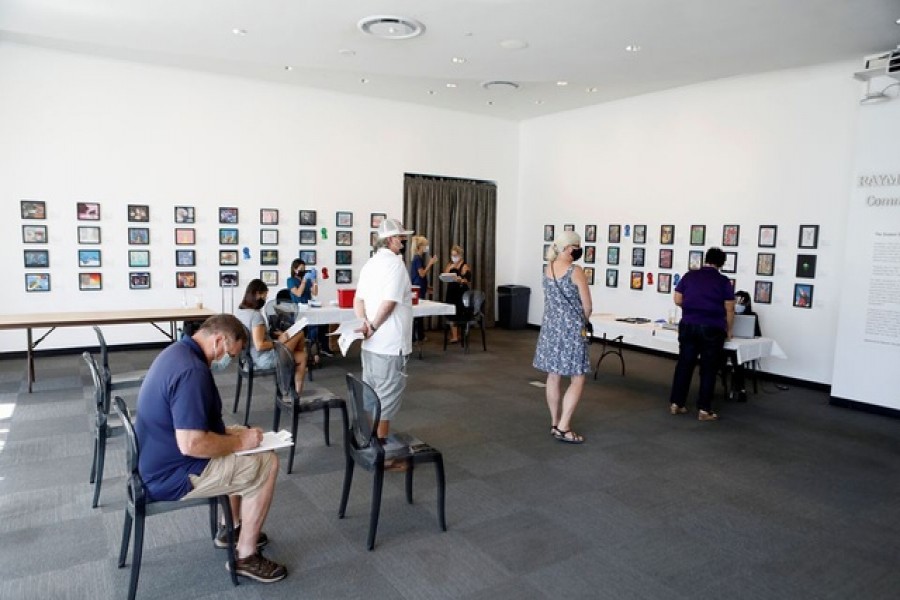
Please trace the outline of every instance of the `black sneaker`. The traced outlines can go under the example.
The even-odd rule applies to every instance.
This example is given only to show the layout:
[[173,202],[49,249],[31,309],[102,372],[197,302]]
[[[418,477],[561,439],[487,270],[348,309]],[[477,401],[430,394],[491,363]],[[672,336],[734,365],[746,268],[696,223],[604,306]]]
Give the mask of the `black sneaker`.
[[319,353],[327,357],[332,358],[334,357],[334,355],[330,350],[326,348],[322,348]]
[[[237,575],[247,577],[263,583],[271,583],[279,581],[285,578],[287,574],[286,568],[282,565],[266,558],[259,551],[253,555],[242,559],[237,557],[235,560],[235,571]],[[228,562],[226,564],[226,570],[230,570]]]
[[[225,525],[220,525],[214,540],[214,545],[218,548],[228,548],[227,531]],[[257,545],[257,550],[261,549],[267,545],[269,541],[265,532],[260,532],[258,536]],[[236,545],[239,538],[241,525],[234,528],[234,541]]]

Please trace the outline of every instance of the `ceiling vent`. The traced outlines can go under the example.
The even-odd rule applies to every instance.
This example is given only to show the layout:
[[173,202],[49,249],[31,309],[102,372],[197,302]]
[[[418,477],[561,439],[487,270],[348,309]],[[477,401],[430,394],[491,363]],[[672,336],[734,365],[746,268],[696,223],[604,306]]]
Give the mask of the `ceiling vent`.
[[498,80],[484,81],[480,86],[489,91],[514,91],[520,88],[519,84],[511,81]]
[[420,22],[409,18],[396,16],[382,15],[375,15],[364,18],[358,22],[357,26],[362,32],[379,38],[395,40],[408,39],[421,35],[425,31],[425,26]]

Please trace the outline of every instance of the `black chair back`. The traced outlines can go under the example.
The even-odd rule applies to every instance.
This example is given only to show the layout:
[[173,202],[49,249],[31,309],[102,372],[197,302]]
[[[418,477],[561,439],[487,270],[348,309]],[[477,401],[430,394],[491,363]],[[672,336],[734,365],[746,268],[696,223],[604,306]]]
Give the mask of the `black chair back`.
[[147,499],[146,490],[139,472],[139,445],[133,425],[128,413],[127,407],[122,397],[116,396],[113,402],[113,407],[122,424],[125,433],[126,443],[126,466],[128,473],[128,478],[127,488],[130,502],[142,502]]
[[109,410],[108,397],[105,392],[105,387],[101,373],[96,361],[89,352],[85,351],[82,356],[89,368],[94,387],[94,403],[98,416],[102,415],[105,417]]
[[279,342],[275,342],[276,362],[276,383],[279,397],[284,398],[290,397],[292,393],[295,393],[295,363],[293,353],[285,346]]
[[367,384],[348,372],[346,379],[349,396],[348,407],[350,440],[356,449],[364,449],[372,447],[379,448],[380,444],[377,438],[377,429],[380,421],[381,405],[376,392]]
[[470,310],[473,318],[477,318],[483,315],[483,309],[485,301],[485,293],[480,290],[467,290],[462,297],[462,302],[464,306]]

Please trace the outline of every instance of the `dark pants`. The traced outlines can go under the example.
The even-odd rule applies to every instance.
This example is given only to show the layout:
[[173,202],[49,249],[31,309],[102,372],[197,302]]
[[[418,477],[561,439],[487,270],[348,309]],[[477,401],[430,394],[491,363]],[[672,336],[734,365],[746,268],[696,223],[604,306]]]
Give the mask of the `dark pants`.
[[418,342],[424,340],[424,317],[420,317],[413,320],[413,342]]
[[700,371],[700,385],[698,401],[698,409],[708,412],[712,412],[712,403],[718,371],[722,363],[722,355],[726,332],[718,327],[680,323],[679,328],[679,355],[674,376],[670,402],[681,407],[685,406],[695,366],[699,357]]

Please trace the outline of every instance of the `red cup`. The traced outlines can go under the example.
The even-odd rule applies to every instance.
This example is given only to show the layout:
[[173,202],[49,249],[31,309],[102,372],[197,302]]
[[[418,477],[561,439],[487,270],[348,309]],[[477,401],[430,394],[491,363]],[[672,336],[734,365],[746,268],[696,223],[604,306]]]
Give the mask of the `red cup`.
[[419,290],[418,288],[414,288],[410,291],[412,291],[412,303],[413,305],[417,305],[419,301]]

